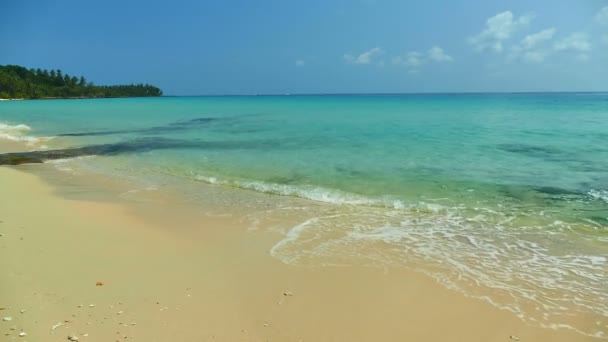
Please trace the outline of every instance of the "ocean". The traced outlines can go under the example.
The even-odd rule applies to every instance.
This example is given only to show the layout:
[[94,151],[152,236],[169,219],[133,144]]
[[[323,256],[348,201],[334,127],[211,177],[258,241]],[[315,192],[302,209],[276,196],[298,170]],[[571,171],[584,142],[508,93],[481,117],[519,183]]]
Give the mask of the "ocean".
[[[0,103],[0,138],[25,142],[30,150],[46,151],[78,147],[65,158],[48,162],[64,172],[90,172],[127,180],[133,189],[177,189],[190,202],[215,200],[219,205],[250,208],[251,225],[258,229],[276,229],[284,235],[268,252],[282,262],[303,267],[337,267],[345,265],[364,265],[372,267],[410,267],[425,273],[450,288],[508,310],[524,320],[550,328],[573,329],[586,335],[608,338],[608,93],[528,93],[524,94],[450,94],[179,97],[73,100],[7,101]],[[289,227],[264,226],[274,216],[297,218],[298,223]]]

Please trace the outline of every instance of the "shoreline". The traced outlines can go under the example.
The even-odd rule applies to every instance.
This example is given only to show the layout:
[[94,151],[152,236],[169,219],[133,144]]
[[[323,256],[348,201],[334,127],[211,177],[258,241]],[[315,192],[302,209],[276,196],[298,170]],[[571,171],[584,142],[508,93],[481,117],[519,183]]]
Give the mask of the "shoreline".
[[[127,336],[127,340],[158,340],[331,341],[335,340],[372,341],[422,340],[427,341],[458,340],[483,341],[536,340],[559,341],[599,341],[566,329],[553,330],[530,325],[513,314],[446,288],[426,275],[412,270],[391,267],[337,266],[300,267],[284,264],[270,255],[271,248],[285,236],[273,231],[251,231],[238,208],[212,208],[216,214],[177,202],[163,194],[154,200],[134,202],[113,200],[111,196],[104,201],[65,197],[61,184],[45,181],[43,166],[0,167],[0,186],[3,190],[0,208],[0,240],[3,274],[0,279],[0,307],[10,308],[0,312],[1,317],[12,317],[11,321],[0,322],[3,334],[15,338],[22,328],[29,338],[61,341],[73,333],[83,340],[98,341]],[[83,175],[94,185],[99,181],[91,176]],[[68,177],[63,187],[73,186]],[[99,280],[104,286],[95,286]]]
[[138,98],[151,98],[164,97],[162,96],[123,96],[121,97],[55,97],[33,98],[24,98],[8,99],[4,99],[0,98],[0,101],[19,101],[40,100],[77,100],[100,99],[115,99]]

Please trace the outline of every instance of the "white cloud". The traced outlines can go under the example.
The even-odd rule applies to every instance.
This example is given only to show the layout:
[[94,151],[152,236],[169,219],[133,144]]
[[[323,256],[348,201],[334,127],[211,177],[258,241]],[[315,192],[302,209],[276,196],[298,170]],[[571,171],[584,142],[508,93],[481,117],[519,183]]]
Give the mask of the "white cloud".
[[591,43],[590,43],[587,35],[583,33],[573,33],[566,37],[555,43],[554,48],[557,51],[568,51],[583,52],[587,52],[591,50]]
[[422,53],[415,51],[411,51],[402,56],[394,57],[392,61],[394,65],[398,65],[407,67],[410,72],[416,72],[420,66],[421,66],[426,62]]
[[299,59],[295,61],[295,65],[298,66],[303,66],[305,65],[305,61],[301,59]]
[[577,58],[581,61],[587,61],[589,58],[588,53],[592,47],[587,34],[583,33],[574,33],[560,40],[554,44],[554,50],[560,52],[569,52],[578,53]]
[[522,44],[523,48],[528,49],[532,49],[545,42],[552,39],[556,31],[555,27],[554,28],[546,29],[537,33],[528,35],[522,39]]
[[424,56],[420,53],[416,51],[412,51],[414,52],[408,52],[405,56],[402,62],[404,65],[415,68],[420,66],[425,63],[424,58]]
[[545,43],[551,40],[555,34],[556,30],[554,27],[549,29],[546,29],[537,33],[528,35],[522,39],[520,43],[511,47],[508,58],[512,60],[516,59],[520,59],[527,62],[543,62],[547,56],[551,53],[551,50],[547,48]]
[[440,46],[434,46],[425,53],[423,53],[416,51],[411,51],[402,56],[397,56],[392,59],[392,63],[395,65],[399,65],[404,66],[408,68],[409,72],[413,73],[418,71],[419,67],[425,64],[430,63],[434,63],[449,62],[454,59],[446,53]]
[[434,61],[439,62],[449,62],[453,60],[453,58],[445,53],[443,49],[437,46],[433,46],[432,48],[428,50],[427,55],[428,53],[428,58]]
[[380,48],[378,46],[360,54],[359,56],[355,57],[349,54],[344,54],[344,58],[347,62],[355,64],[370,64],[373,60],[373,58],[381,55],[385,52]]
[[598,12],[595,18],[595,19],[599,24],[604,25],[608,25],[608,6],[605,6]]
[[505,11],[487,19],[486,24],[486,28],[478,34],[469,38],[469,42],[479,51],[483,51],[489,49],[500,53],[503,49],[503,43],[511,38],[514,32],[527,26],[531,21],[533,17],[530,15],[523,15],[516,19],[511,11]]

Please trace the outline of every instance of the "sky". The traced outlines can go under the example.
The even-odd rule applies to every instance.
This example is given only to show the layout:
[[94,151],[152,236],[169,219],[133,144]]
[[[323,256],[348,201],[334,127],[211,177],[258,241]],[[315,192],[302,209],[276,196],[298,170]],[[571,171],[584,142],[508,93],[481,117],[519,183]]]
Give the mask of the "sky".
[[71,75],[83,75],[97,84],[148,83],[158,86],[168,95],[343,93],[477,92],[550,91],[608,91],[608,0],[435,0],[415,1],[393,0],[232,0],[216,1],[194,0],[109,0],[101,1],[69,0],[0,0],[0,64],[15,64],[36,68],[59,69]]

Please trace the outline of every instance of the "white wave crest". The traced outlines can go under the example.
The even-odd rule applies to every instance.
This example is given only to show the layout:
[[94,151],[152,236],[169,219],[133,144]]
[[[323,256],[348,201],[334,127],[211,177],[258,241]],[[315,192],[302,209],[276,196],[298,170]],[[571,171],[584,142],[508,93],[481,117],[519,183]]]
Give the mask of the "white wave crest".
[[0,123],[0,139],[1,139],[19,142],[24,142],[31,146],[36,144],[50,140],[53,137],[40,137],[30,136],[25,133],[31,132],[31,127],[24,124],[20,124],[12,125],[4,123]]
[[228,186],[261,192],[271,194],[303,198],[315,201],[334,204],[349,205],[358,205],[380,207],[392,209],[409,209],[422,208],[426,210],[434,212],[444,210],[443,206],[437,204],[425,203],[409,204],[397,199],[388,198],[372,198],[339,190],[307,185],[293,185],[244,180],[228,180],[215,177],[199,175],[195,175],[193,179],[210,184]]
[[593,190],[593,189],[588,192],[588,195],[595,199],[602,200],[608,203],[608,190]]
[[314,216],[286,231],[284,238],[275,244],[269,252],[272,256],[288,264],[315,265],[338,263],[377,266],[391,265],[401,267],[412,265],[416,269],[431,276],[445,286],[463,293],[468,296],[482,299],[499,308],[510,311],[525,321],[549,328],[571,329],[585,335],[598,337],[608,333],[608,325],[580,326],[568,317],[584,317],[588,315],[608,318],[608,254],[602,248],[582,249],[593,237],[572,234],[574,227],[563,222],[545,223],[524,226],[506,219],[504,214],[492,213],[479,208],[484,219],[470,220],[471,214],[467,215],[454,208],[437,213],[379,208],[345,208],[342,214]]

